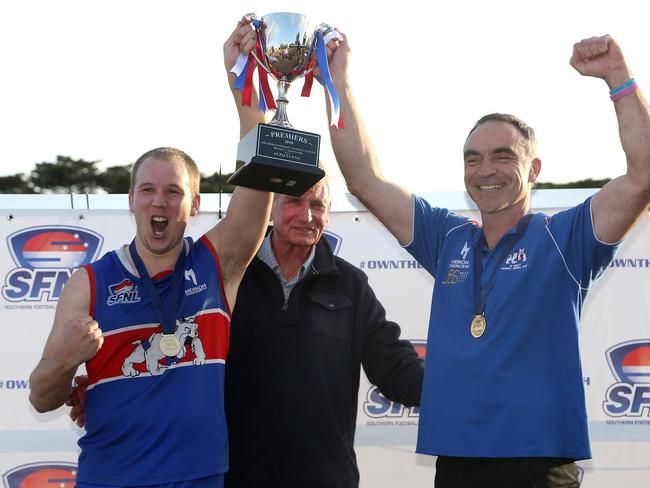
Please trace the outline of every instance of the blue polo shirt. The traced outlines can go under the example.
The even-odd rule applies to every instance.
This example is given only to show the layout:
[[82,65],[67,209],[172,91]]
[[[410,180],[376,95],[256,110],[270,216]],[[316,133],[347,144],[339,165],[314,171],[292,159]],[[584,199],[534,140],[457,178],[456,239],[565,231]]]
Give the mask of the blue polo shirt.
[[[431,308],[424,382],[421,404],[417,451],[426,454],[466,457],[563,457],[582,459],[591,457],[578,338],[578,325],[585,298],[592,283],[607,268],[617,248],[595,238],[591,215],[591,198],[575,207],[551,216],[539,213],[531,215],[527,228],[498,263],[507,236],[515,232],[513,227],[490,252],[485,246],[480,224],[444,209],[431,207],[423,198],[414,197],[414,239],[406,248],[435,279]],[[478,251],[482,264],[481,284],[485,287],[489,278],[494,275],[493,285],[485,300],[486,330],[479,339],[471,336],[470,327],[474,312],[475,255]]]

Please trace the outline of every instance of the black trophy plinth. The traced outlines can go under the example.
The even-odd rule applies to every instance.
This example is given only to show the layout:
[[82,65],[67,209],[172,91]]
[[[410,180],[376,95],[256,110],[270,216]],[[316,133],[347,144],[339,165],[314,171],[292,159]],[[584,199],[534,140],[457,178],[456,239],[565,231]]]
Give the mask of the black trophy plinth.
[[253,188],[266,191],[297,196],[301,196],[326,175],[318,166],[319,157],[320,135],[274,125],[260,124],[239,141],[237,160],[244,163],[228,180],[229,184]]

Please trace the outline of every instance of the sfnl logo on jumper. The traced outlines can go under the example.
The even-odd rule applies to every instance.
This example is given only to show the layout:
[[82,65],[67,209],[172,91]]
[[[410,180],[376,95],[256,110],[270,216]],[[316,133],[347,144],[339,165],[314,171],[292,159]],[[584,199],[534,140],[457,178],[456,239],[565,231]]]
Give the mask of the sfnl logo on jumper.
[[9,251],[17,267],[7,274],[1,295],[10,302],[33,301],[57,301],[63,287],[75,269],[96,259],[103,243],[103,238],[98,234],[89,230],[70,226],[39,226],[20,230],[7,237]]
[[625,342],[609,349],[606,354],[610,368],[617,381],[609,387],[606,393],[606,399],[603,403],[603,409],[608,416],[615,417],[650,417],[650,339]]

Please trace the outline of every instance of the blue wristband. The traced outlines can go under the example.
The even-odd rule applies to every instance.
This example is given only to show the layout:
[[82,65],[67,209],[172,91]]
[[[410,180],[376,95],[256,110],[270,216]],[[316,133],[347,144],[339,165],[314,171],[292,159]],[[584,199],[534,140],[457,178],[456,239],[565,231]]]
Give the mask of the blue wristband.
[[634,78],[631,78],[631,79],[619,86],[611,90],[610,91],[610,95],[613,95],[623,90],[629,86],[635,83],[635,82]]

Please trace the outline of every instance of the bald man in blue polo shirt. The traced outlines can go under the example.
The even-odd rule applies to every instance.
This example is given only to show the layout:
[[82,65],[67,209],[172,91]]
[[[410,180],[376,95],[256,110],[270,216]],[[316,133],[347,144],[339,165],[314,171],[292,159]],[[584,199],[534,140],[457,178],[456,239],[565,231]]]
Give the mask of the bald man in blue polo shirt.
[[552,216],[531,213],[531,189],[541,170],[534,131],[515,116],[493,113],[480,119],[469,133],[464,148],[466,190],[481,212],[481,224],[432,205],[383,177],[377,157],[355,106],[346,75],[350,49],[346,37],[330,43],[331,73],[340,98],[345,129],[331,129],[332,145],[349,189],[435,278],[430,321],[417,451],[437,456],[435,487],[496,486],[502,487],[580,486],[575,460],[591,458],[578,340],[578,324],[584,300],[594,280],[607,268],[619,243],[650,202],[650,116],[647,103],[636,84],[617,43],[609,36],[588,39],[575,43],[570,63],[581,75],[602,78],[608,85],[619,125],[621,142],[627,158],[627,171],[578,206]]

